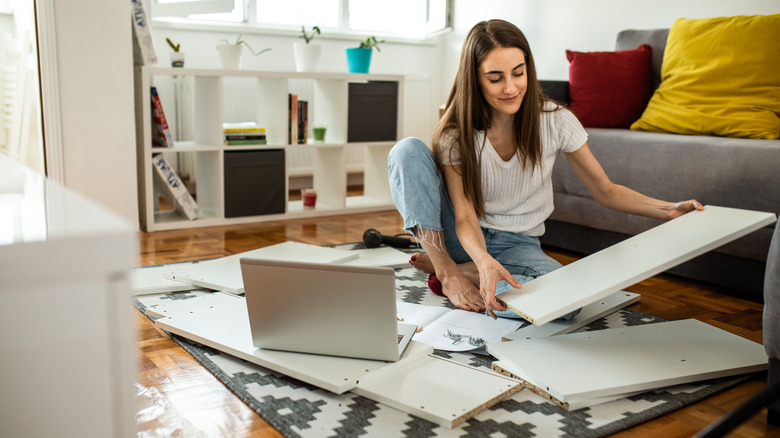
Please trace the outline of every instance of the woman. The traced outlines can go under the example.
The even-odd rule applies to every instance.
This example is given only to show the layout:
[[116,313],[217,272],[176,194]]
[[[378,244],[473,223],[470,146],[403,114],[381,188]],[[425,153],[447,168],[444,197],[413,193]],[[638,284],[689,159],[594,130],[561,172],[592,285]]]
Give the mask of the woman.
[[496,301],[494,296],[562,266],[542,251],[538,237],[544,233],[544,222],[553,210],[551,174],[556,155],[562,151],[593,197],[602,205],[619,211],[661,219],[672,219],[703,206],[695,200],[671,203],[647,197],[625,187],[612,183],[589,150],[586,131],[570,111],[543,97],[537,80],[533,58],[527,40],[519,29],[507,21],[491,20],[476,24],[468,34],[462,50],[458,71],[442,117],[433,137],[433,154],[418,138],[403,139],[391,150],[388,160],[390,181],[394,201],[404,220],[404,228],[414,235],[426,253],[412,256],[411,264],[430,274],[429,284],[434,291],[438,289],[462,310],[487,311],[490,316],[518,317]]

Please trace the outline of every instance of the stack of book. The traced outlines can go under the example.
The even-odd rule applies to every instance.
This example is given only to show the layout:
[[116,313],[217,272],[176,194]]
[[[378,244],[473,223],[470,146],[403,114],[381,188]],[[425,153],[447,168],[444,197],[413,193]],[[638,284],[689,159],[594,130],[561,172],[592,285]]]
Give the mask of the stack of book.
[[288,101],[289,105],[288,108],[289,112],[288,127],[288,140],[289,144],[306,144],[308,140],[308,102],[303,100],[299,100],[297,94],[288,94]]
[[229,146],[234,145],[263,145],[267,144],[266,135],[266,128],[260,126],[253,122],[243,122],[239,123],[223,123],[224,137],[224,144]]

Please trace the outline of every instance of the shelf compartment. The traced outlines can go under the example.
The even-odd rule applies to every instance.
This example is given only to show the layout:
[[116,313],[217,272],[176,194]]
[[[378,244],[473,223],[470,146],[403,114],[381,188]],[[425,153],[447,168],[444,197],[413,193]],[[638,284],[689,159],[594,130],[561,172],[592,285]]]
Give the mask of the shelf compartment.
[[262,150],[226,151],[224,157],[224,164],[225,172],[224,183],[225,217],[229,218],[251,216],[256,216],[285,213],[287,201],[287,184],[284,149],[270,149]]

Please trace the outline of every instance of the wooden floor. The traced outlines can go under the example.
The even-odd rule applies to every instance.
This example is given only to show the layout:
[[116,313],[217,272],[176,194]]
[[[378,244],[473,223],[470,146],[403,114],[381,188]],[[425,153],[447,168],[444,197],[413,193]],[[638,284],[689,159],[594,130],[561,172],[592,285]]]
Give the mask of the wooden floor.
[[[254,437],[275,437],[280,435],[260,417],[242,402],[185,351],[138,312],[136,316],[138,356],[139,410],[144,415],[139,427],[143,430],[163,436]],[[402,224],[397,212],[388,212],[196,229],[139,234],[139,266],[211,258],[234,254],[286,241],[323,245],[361,241],[364,229],[375,228],[384,234],[394,235],[401,231]],[[669,320],[695,318],[757,342],[762,340],[762,304],[734,297],[716,287],[663,275],[642,282],[626,289],[641,294],[641,301],[630,308]],[[620,433],[615,437],[689,437],[734,408],[766,385],[765,377],[758,376],[738,387]],[[765,409],[736,430],[731,437],[780,437],[780,428],[765,425]],[[577,255],[556,251],[548,252],[564,264],[576,260]]]

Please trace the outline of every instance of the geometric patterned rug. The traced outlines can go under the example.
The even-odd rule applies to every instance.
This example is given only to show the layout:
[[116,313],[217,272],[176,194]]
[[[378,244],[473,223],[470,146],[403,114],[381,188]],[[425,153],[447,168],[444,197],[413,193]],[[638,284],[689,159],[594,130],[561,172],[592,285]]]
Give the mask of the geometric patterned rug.
[[[526,388],[452,429],[449,429],[349,392],[338,395],[174,335],[176,341],[252,409],[286,437],[366,436],[389,437],[483,437],[496,436],[519,437],[600,437],[609,435],[665,414],[735,386],[747,380],[749,376],[731,377],[660,389],[591,407],[568,412]],[[430,292],[427,287],[424,274],[412,267],[396,270],[397,300],[411,303],[452,307],[449,301]],[[584,331],[652,323],[662,321],[649,315],[627,309],[623,309],[594,322],[579,331]],[[136,304],[141,311],[172,300],[185,300],[197,297],[209,291],[191,291],[135,297]],[[447,352],[436,349],[434,354],[471,366],[490,370],[493,357],[485,354]],[[360,249],[364,247],[360,244],[340,245],[339,249]]]

